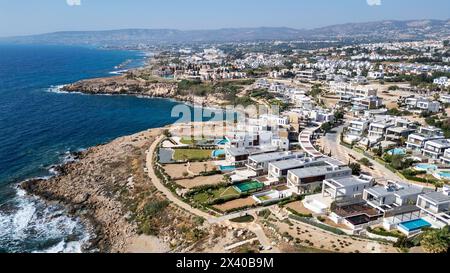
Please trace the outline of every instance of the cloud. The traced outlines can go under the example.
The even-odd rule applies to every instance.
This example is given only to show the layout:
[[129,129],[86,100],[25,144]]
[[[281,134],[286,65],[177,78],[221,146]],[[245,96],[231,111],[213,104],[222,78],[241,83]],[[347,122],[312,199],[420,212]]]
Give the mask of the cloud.
[[371,6],[381,6],[382,4],[382,0],[366,0],[368,5]]
[[81,6],[81,0],[66,0],[67,5],[72,6]]

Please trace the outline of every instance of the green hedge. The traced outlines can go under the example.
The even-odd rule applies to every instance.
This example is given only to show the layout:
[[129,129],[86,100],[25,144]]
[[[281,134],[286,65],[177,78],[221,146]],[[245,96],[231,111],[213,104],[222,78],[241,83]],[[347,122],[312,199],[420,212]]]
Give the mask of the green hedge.
[[314,216],[310,213],[311,214],[303,214],[296,211],[290,208],[286,208],[289,212],[297,216],[305,218],[311,218]]

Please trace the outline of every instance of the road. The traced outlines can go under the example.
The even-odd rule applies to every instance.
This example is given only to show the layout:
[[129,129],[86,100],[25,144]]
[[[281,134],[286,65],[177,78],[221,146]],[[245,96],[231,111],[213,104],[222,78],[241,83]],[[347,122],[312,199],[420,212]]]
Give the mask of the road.
[[[337,134],[328,134],[324,137],[321,140],[324,150],[326,154],[331,151],[333,157],[345,163],[349,162],[353,162],[362,158],[366,158],[366,157],[355,151],[344,146],[340,145],[340,136],[343,131],[344,126],[341,126],[334,130]],[[366,168],[379,183],[385,183],[389,180],[397,181],[401,182],[410,183],[405,181],[396,174],[378,162],[367,157],[373,165],[373,170]]]

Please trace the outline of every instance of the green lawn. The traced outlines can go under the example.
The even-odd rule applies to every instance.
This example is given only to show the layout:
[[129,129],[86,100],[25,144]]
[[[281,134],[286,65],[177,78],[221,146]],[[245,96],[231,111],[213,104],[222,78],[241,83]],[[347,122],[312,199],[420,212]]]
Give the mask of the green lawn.
[[209,202],[218,198],[230,197],[233,196],[238,197],[241,195],[233,188],[235,187],[223,187],[218,189],[206,192],[199,193],[194,196],[193,195],[193,200],[196,202],[205,204]]
[[211,158],[212,151],[210,150],[190,149],[175,149],[174,158],[174,160],[178,161],[193,160],[206,160]]
[[231,222],[240,223],[250,223],[254,221],[255,220],[253,216],[249,215],[245,215],[247,216],[244,216],[236,218],[230,220]]
[[187,145],[191,145],[195,144],[195,140],[191,138],[183,137],[185,138],[183,138],[179,141],[183,144]]

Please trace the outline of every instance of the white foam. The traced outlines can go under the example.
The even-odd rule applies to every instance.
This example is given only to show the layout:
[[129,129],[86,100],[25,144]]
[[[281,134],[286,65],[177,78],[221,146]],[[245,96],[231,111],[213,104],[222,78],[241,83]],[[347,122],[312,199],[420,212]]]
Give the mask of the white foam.
[[[27,252],[25,244],[29,245],[36,241],[38,245],[44,242],[56,241],[56,243],[46,249],[40,249],[33,252],[62,253],[78,253],[82,252],[82,247],[90,240],[90,234],[77,219],[67,216],[62,208],[52,205],[46,204],[37,198],[28,196],[25,191],[21,189],[17,189],[17,196],[12,201],[15,207],[11,211],[5,212],[0,211],[0,245],[5,248],[15,252]],[[74,236],[77,241],[66,241],[70,237]]]

